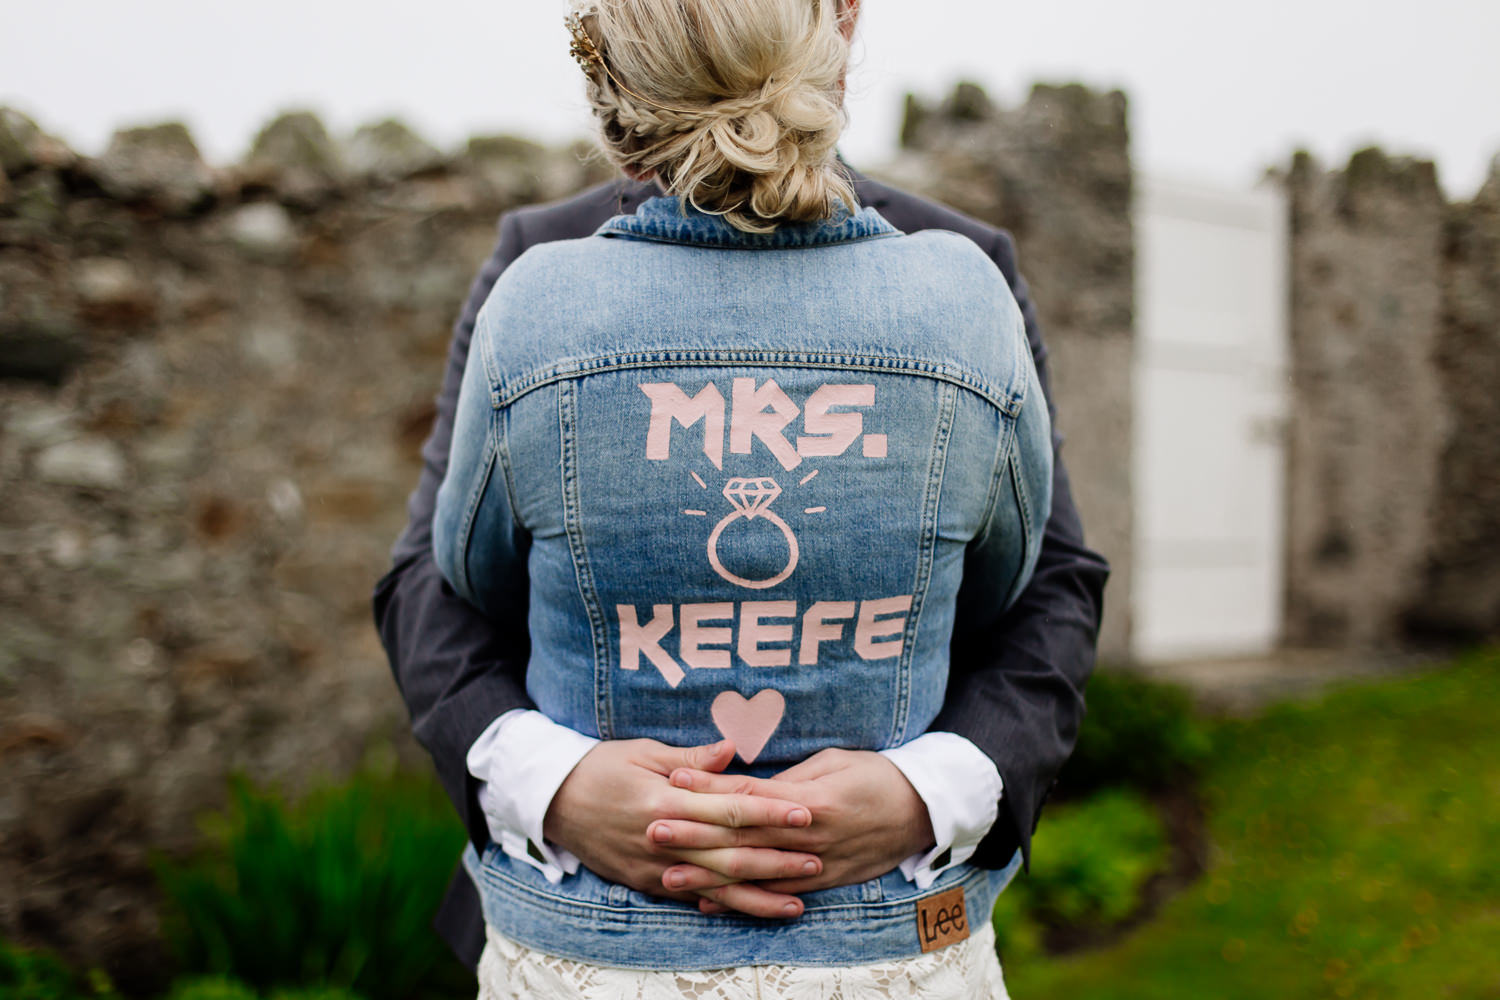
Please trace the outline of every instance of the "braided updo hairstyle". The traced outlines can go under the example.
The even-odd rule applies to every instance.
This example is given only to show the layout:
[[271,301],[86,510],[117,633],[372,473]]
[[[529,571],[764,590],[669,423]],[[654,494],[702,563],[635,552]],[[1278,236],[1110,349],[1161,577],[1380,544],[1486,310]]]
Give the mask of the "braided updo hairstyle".
[[587,96],[598,119],[604,152],[614,163],[635,176],[654,175],[665,189],[703,212],[720,215],[742,232],[769,232],[782,223],[827,219],[841,202],[852,212],[858,207],[852,189],[834,151],[845,122],[842,85],[850,48],[841,30],[838,0],[574,0],[574,8],[606,64],[587,67]]

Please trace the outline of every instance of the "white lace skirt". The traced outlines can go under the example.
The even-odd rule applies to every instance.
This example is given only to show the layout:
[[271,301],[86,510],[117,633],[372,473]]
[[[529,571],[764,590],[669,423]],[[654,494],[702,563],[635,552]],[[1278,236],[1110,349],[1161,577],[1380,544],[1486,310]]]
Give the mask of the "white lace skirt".
[[996,954],[993,928],[986,922],[978,932],[962,942],[913,958],[860,966],[828,968],[770,965],[687,972],[657,972],[596,966],[534,951],[487,928],[487,941],[478,966],[479,1000],[759,1000],[864,1000],[868,998],[900,998],[904,1000],[1009,1000]]

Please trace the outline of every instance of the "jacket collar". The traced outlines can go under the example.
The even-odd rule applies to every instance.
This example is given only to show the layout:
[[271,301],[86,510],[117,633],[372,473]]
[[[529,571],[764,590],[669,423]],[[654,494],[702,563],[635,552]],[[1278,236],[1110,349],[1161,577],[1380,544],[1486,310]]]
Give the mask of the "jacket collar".
[[737,230],[721,217],[700,212],[675,197],[660,196],[646,199],[630,214],[617,215],[606,222],[597,230],[597,235],[730,249],[794,249],[900,235],[873,207],[864,207],[852,214],[841,206],[833,217],[815,222],[786,224],[769,233],[755,234]]

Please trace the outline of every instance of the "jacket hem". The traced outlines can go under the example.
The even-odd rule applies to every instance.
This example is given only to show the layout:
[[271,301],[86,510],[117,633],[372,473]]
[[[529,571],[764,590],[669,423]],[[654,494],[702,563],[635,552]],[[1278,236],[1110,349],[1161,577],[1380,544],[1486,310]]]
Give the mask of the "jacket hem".
[[[462,860],[478,888],[486,923],[507,937],[533,949],[564,958],[611,967],[681,971],[778,964],[824,967],[861,965],[922,955],[917,902],[962,886],[969,920],[988,920],[996,899],[1021,866],[1019,850],[1004,869],[992,870],[962,864],[944,872],[928,890],[918,890],[896,871],[864,884],[806,894],[804,915],[787,921],[730,915],[707,917],[689,905],[645,896],[601,879],[584,869],[558,886],[541,883],[541,876],[507,857],[497,844],[489,843],[482,856],[467,847]],[[563,895],[571,887],[578,895]]]

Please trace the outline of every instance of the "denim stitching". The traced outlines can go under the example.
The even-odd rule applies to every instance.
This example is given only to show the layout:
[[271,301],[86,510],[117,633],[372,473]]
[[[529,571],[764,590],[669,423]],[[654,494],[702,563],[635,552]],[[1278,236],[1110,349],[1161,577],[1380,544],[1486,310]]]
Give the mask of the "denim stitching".
[[476,319],[475,329],[470,341],[469,356],[473,356],[477,350],[483,363],[489,389],[488,395],[492,409],[499,409],[502,405],[505,377],[498,353],[494,347],[491,326],[487,321],[489,314],[488,309],[482,308]]
[[938,515],[946,462],[946,455],[954,423],[958,389],[951,385],[945,385],[940,392],[938,420],[934,432],[927,487],[923,502],[922,518],[917,571],[913,584],[913,604],[906,621],[894,712],[893,726],[894,740],[897,745],[904,743],[909,716],[911,675],[911,663],[930,581],[938,533]]
[[1018,453],[1019,447],[1019,418],[1012,422],[1008,460],[1011,468],[1011,473],[1017,484],[1018,499],[1021,504],[1021,513],[1023,532],[1023,552],[1028,551],[1034,527],[1032,523],[1030,499],[1024,479],[1020,474]]
[[753,252],[796,251],[835,245],[845,245],[901,236],[900,232],[875,232],[834,240],[759,245],[737,243],[730,239],[714,238],[675,237],[671,235],[637,232],[616,228],[598,231],[597,235],[606,238],[619,238],[670,245],[701,246],[716,249]]
[[[1022,560],[1016,571],[1017,579],[1024,570],[1029,559],[1035,529],[1031,517],[1031,506],[1028,491],[1018,465],[1019,460],[1015,448],[1011,450],[1009,462],[1020,514],[1022,529]],[[1012,599],[1017,595],[1011,592],[1008,596]],[[1014,591],[1015,582],[1009,590]],[[1008,599],[1006,607],[1010,604]]]
[[1011,485],[1011,496],[1016,505],[1021,528],[1022,542],[1019,558],[1014,564],[1010,581],[1003,590],[1004,595],[1000,608],[1001,613],[1009,609],[1019,595],[1017,585],[1025,571],[1027,563],[1028,547],[1033,536],[1033,531],[1030,520],[1027,488],[1018,466],[1018,457],[1013,451],[1008,458],[1006,465]]
[[1013,415],[1018,412],[1026,397],[1029,381],[1034,371],[1034,365],[1030,348],[1030,343],[1025,331],[1024,320],[1020,317],[1019,309],[1012,313],[1016,322],[1016,330],[1015,335],[1019,346],[1015,353],[1020,358],[1020,362],[1014,365],[1010,374],[1010,381],[1005,391],[1006,396],[1013,401],[1014,407]]
[[582,529],[578,477],[576,383],[571,381],[560,384],[558,392],[559,431],[561,438],[561,469],[565,527],[569,541],[579,593],[588,616],[594,657],[596,725],[600,740],[612,739],[612,711],[607,654],[608,638],[603,614],[600,606]]
[[[602,901],[571,897],[529,885],[511,876],[498,867],[480,860],[481,878],[498,888],[511,891],[526,905],[563,915],[580,916],[579,910],[587,911],[587,918],[603,924],[636,923],[663,926],[703,926],[702,915],[694,910],[673,910],[662,904],[619,906]],[[863,921],[906,920],[904,910],[922,900],[987,876],[990,870],[970,865],[959,877],[950,882],[939,881],[929,888],[898,899],[882,899],[878,902],[850,901],[806,908],[799,921],[830,922],[852,915]],[[765,926],[754,918],[738,917],[731,914],[716,918],[715,922],[737,922]]]
[[993,463],[989,496],[980,534],[976,537],[976,541],[982,544],[990,535],[996,508],[1003,490],[1003,473],[1013,470],[1012,458],[1018,437],[1018,418],[1002,414],[1000,418],[1002,426],[997,437],[997,446]]
[[995,511],[1001,491],[1000,483],[1002,470],[1006,468],[1007,438],[1010,428],[1006,425],[1011,423],[1002,413],[996,417],[1001,423],[1001,428],[996,437],[996,446],[992,458],[991,474],[984,508],[979,521],[979,529],[969,544],[973,546],[982,546],[987,540],[991,532]]
[[526,394],[548,384],[586,375],[621,370],[681,366],[703,367],[733,364],[763,367],[807,367],[837,370],[910,373],[952,383],[976,393],[992,405],[1013,416],[1018,412],[1025,393],[1026,378],[1020,377],[1020,391],[999,391],[976,374],[947,365],[896,356],[818,352],[795,352],[756,350],[669,349],[657,351],[602,355],[560,361],[545,369],[533,370],[501,386],[496,406],[510,405]]
[[472,529],[481,501],[493,472],[496,450],[493,434],[493,420],[486,434],[486,456],[484,470],[466,501],[460,532],[462,558],[456,568],[460,578],[458,582],[464,594],[469,595],[476,594],[471,584],[468,565],[472,540]]
[[999,437],[989,496],[981,533],[975,540],[981,542],[988,538],[1000,492],[1000,476],[1003,469],[1008,469],[1014,479],[1016,475],[1014,451],[1018,440],[1018,428],[1020,413],[1026,402],[1030,381],[1035,371],[1029,349],[1023,353],[1022,363],[1016,366],[1007,394],[1015,405],[1014,411],[1002,411],[1004,424]]
[[508,450],[509,409],[502,409],[494,412],[492,423],[498,425],[496,432],[496,452],[502,471],[513,526],[524,532],[528,530],[522,522],[520,516],[520,509],[515,491],[515,480]]

